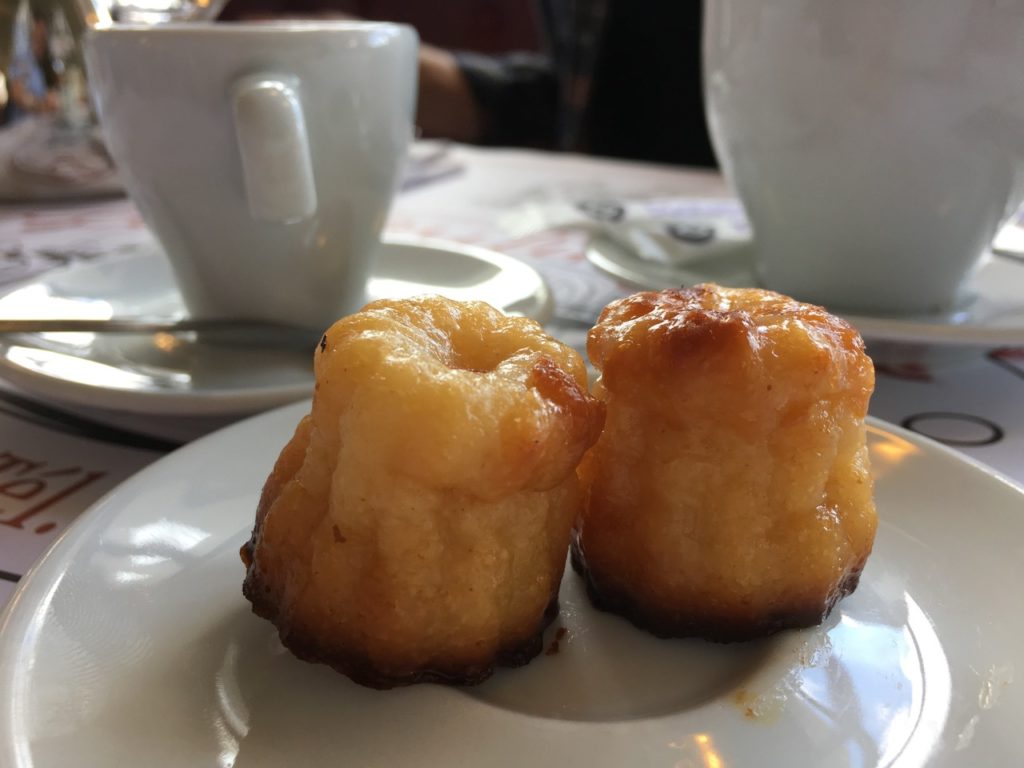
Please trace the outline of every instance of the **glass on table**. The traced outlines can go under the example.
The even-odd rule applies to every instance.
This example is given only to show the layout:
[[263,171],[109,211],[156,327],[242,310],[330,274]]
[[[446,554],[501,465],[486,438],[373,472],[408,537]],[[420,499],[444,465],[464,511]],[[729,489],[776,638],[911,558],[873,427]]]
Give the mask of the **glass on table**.
[[205,21],[214,19],[226,3],[226,0],[131,0],[123,2],[119,0],[93,0],[93,3],[101,13],[105,12],[114,23],[141,24],[150,24],[186,21]]

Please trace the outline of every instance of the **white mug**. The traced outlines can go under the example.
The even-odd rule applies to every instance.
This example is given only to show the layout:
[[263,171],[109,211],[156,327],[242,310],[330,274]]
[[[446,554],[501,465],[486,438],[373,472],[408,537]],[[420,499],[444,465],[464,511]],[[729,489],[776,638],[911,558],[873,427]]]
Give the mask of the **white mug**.
[[839,310],[889,314],[927,314],[954,310],[963,299],[964,285],[997,231],[1024,198],[1024,3],[965,0],[708,0],[705,7],[704,72],[709,125],[722,169],[745,206],[754,231],[754,258],[765,286]]
[[398,183],[412,133],[417,83],[417,35],[413,29],[397,24],[317,21],[243,24],[171,24],[148,27],[114,26],[92,30],[84,40],[88,76],[109,150],[140,213],[166,252],[188,311],[196,317],[239,317],[283,322],[319,330],[363,304],[373,253]]

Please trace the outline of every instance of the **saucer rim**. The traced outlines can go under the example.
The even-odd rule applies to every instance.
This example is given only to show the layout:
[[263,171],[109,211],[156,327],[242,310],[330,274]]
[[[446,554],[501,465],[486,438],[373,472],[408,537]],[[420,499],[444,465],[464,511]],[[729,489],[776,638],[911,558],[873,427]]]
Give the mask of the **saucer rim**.
[[[984,325],[970,320],[969,305],[954,312],[968,317],[964,323],[940,322],[939,316],[933,321],[917,316],[900,317],[879,315],[875,316],[839,311],[835,313],[851,324],[867,339],[875,341],[931,344],[939,346],[979,346],[998,347],[1024,344],[1024,322],[1017,326]],[[605,234],[595,233],[586,241],[585,254],[588,263],[605,274],[636,288],[646,290],[664,290],[672,267],[655,265],[648,271],[644,270],[638,259],[617,259],[614,254],[626,254],[626,250]],[[1011,264],[1024,269],[1024,263],[994,253],[979,266],[979,274],[994,263]],[[676,276],[701,282],[699,270],[675,269]],[[734,287],[755,287],[731,281],[727,285]],[[1019,307],[1024,318],[1024,300]]]
[[[85,407],[97,411],[154,416],[243,416],[290,404],[309,397],[315,383],[311,364],[308,381],[304,383],[246,389],[174,390],[117,388],[51,376],[13,363],[3,354],[11,347],[17,345],[17,336],[0,337],[0,378],[20,389],[54,402]],[[385,233],[380,240],[382,246],[413,250],[442,250],[456,253],[506,269],[529,271],[536,280],[538,288],[531,298],[536,307],[524,315],[543,325],[555,315],[552,293],[545,279],[539,272],[523,262],[493,249],[446,240],[400,233]],[[100,263],[92,260],[62,266],[4,286],[0,290],[0,299],[26,287],[45,283],[56,276],[63,276]],[[159,244],[146,242],[114,251],[110,256],[127,261],[160,256]]]

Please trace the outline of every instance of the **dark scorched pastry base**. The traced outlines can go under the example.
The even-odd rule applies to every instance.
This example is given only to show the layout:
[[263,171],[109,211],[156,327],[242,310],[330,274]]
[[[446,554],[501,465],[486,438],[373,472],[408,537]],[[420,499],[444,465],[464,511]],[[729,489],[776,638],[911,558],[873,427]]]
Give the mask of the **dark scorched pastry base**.
[[479,684],[491,676],[497,667],[516,667],[525,665],[543,651],[543,634],[559,612],[557,588],[543,614],[536,630],[527,640],[499,650],[490,662],[467,668],[449,669],[426,668],[404,675],[390,675],[380,670],[364,654],[325,647],[315,639],[287,631],[278,625],[278,607],[265,597],[251,566],[251,542],[242,547],[242,557],[249,569],[243,584],[243,595],[250,601],[254,613],[277,626],[281,642],[298,658],[308,662],[326,664],[360,685],[381,690],[421,683],[434,683],[463,686]]
[[571,560],[574,571],[584,580],[589,598],[595,608],[624,617],[636,626],[660,638],[699,638],[720,643],[742,642],[762,638],[787,629],[804,628],[821,624],[841,599],[855,590],[858,585],[861,572],[867,559],[867,554],[852,568],[824,604],[820,601],[804,606],[796,605],[767,617],[753,617],[746,620],[742,617],[676,615],[647,611],[636,604],[629,596],[607,590],[596,584],[587,566],[585,557],[574,537],[571,549]]

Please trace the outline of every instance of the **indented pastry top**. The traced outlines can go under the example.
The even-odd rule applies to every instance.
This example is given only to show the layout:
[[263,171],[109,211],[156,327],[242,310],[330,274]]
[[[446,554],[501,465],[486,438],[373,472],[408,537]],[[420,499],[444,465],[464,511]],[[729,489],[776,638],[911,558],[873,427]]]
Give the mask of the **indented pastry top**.
[[321,342],[317,363],[318,374],[326,357],[343,345],[355,343],[372,347],[385,342],[390,363],[404,364],[415,358],[417,365],[432,376],[473,378],[476,374],[490,374],[502,378],[525,378],[530,368],[526,361],[544,355],[570,372],[580,386],[586,387],[585,367],[580,356],[545,333],[540,325],[531,319],[507,316],[484,302],[454,302],[431,296],[404,300],[382,300],[370,303],[359,312],[341,319],[328,330]]
[[696,360],[726,357],[732,363],[771,366],[772,360],[786,357],[790,363],[803,361],[809,374],[826,377],[828,386],[862,391],[867,395],[874,387],[874,372],[859,333],[848,323],[816,305],[805,304],[772,291],[749,288],[727,288],[711,284],[701,284],[694,287],[637,293],[608,305],[589,334],[587,349],[592,363],[602,372],[603,386],[613,386],[620,370],[648,369],[671,379],[674,374],[693,375]]
[[[374,415],[382,456],[402,457],[396,471],[459,487],[474,486],[477,493],[503,493],[527,483],[538,489],[558,481],[600,432],[602,407],[587,392],[586,367],[577,352],[551,338],[531,319],[507,316],[483,302],[451,302],[435,296],[405,300],[376,302],[332,325],[320,343],[315,362],[317,389],[314,398],[314,414],[345,408],[350,416],[361,408]],[[501,456],[480,455],[474,435],[496,434],[497,440],[480,442],[495,447]],[[338,423],[329,417],[319,423]]]

